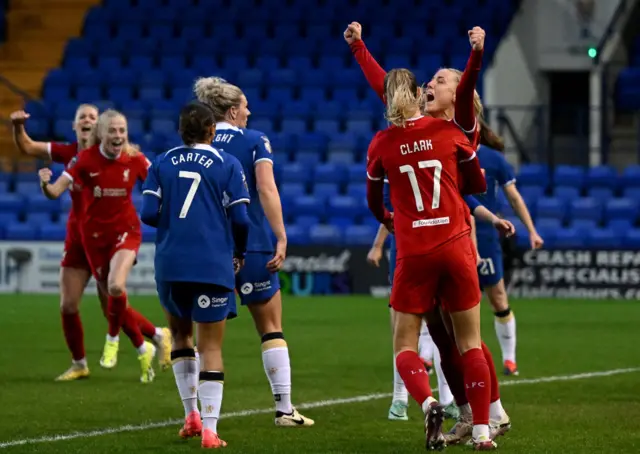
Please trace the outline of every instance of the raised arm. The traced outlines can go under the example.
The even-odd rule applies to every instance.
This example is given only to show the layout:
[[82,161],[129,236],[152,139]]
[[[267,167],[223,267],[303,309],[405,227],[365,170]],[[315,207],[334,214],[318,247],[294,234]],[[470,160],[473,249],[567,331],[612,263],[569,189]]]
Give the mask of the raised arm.
[[69,187],[73,180],[65,171],[53,184],[50,183],[52,175],[52,171],[48,168],[39,169],[39,175],[43,194],[49,199],[58,199]]
[[386,71],[382,68],[369,52],[362,38],[362,26],[356,22],[351,22],[343,34],[346,42],[348,43],[355,58],[371,87],[384,103],[384,79],[386,75]]
[[477,126],[476,121],[476,114],[474,106],[474,95],[476,86],[481,68],[484,45],[485,33],[483,29],[479,27],[475,27],[468,32],[470,42],[472,49],[469,59],[456,90],[454,121],[467,135],[473,134]]
[[40,159],[46,160],[50,159],[49,150],[49,143],[36,141],[32,140],[27,133],[24,125],[26,121],[30,116],[29,114],[23,111],[16,111],[11,114],[10,117],[12,124],[13,139],[16,146],[21,153],[28,156]]

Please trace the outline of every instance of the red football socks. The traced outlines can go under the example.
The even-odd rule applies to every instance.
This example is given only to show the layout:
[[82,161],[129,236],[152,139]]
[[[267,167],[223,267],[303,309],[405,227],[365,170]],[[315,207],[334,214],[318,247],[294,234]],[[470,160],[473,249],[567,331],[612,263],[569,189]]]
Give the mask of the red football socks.
[[483,350],[479,348],[475,348],[468,351],[462,355],[462,359],[464,374],[464,381],[467,398],[472,410],[474,425],[487,425],[489,422],[489,414],[491,391],[491,379],[489,369]]
[[134,309],[130,305],[127,310],[137,322],[139,328],[143,335],[149,339],[153,339],[156,333],[156,328],[153,323],[149,321],[146,317],[139,312]]
[[109,295],[108,300],[108,334],[113,337],[117,337],[124,322],[127,305],[127,294],[122,295],[117,297]]
[[491,383],[491,393],[490,402],[492,403],[500,399],[499,383],[498,382],[497,375],[492,355],[490,351],[484,342],[482,342],[482,349],[489,368],[490,377]]
[[139,325],[138,320],[134,312],[129,308],[125,311],[122,329],[127,336],[131,341],[135,348],[139,348],[144,342],[144,338]]
[[63,331],[67,345],[72,355],[73,360],[78,361],[84,359],[85,357],[84,337],[83,328],[79,313],[67,314],[69,313],[61,313]]
[[426,370],[422,360],[415,351],[404,351],[396,356],[396,363],[397,369],[409,393],[421,407],[427,398],[432,396],[429,380],[429,376]]
[[456,403],[457,406],[462,406],[468,403],[466,396],[463,379],[463,374],[461,364],[461,358],[454,341],[449,335],[445,327],[441,322],[434,324],[428,324],[428,328],[435,345],[439,350],[441,358],[441,367]]

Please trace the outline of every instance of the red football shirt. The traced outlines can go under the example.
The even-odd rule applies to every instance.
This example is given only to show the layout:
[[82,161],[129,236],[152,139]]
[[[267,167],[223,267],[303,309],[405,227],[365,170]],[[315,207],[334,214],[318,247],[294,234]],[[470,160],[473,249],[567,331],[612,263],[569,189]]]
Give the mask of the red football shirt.
[[141,152],[132,156],[122,153],[114,159],[104,153],[99,145],[95,145],[79,154],[68,166],[65,174],[74,184],[79,183],[82,187],[82,202],[84,209],[81,228],[85,239],[91,238],[95,239],[104,238],[107,242],[126,232],[140,230],[140,222],[131,195],[137,180],[143,180],[147,178],[148,169],[151,164]]
[[[50,158],[54,162],[64,164],[66,167],[76,156],[80,150],[77,142],[69,143],[51,142],[47,144],[47,148]],[[74,184],[70,189],[70,195],[72,202],[72,208],[68,216],[67,227],[68,234],[71,234],[77,227],[78,217],[82,214],[81,199],[81,186],[78,184]]]
[[369,147],[367,173],[370,180],[389,178],[391,201],[394,210],[394,225],[397,248],[397,257],[426,254],[441,245],[469,233],[469,211],[460,193],[458,163],[476,159],[475,152],[464,133],[453,122],[429,117],[420,117],[408,121],[405,128],[393,126],[376,134]]

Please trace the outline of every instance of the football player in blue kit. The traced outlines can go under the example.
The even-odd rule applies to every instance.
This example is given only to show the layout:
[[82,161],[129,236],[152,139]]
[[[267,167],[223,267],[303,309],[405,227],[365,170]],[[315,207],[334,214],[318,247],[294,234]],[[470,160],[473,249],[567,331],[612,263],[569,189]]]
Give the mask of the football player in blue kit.
[[[427,326],[423,321],[420,334],[418,350],[422,359],[426,361],[430,359],[429,352],[433,355],[433,364],[435,368],[438,381],[439,401],[445,408],[445,414],[448,419],[456,419],[460,413],[442,370],[439,350],[435,347]],[[380,225],[372,246],[367,256],[369,263],[378,267],[383,254],[383,248],[386,238],[390,235],[389,281],[392,286],[396,262],[395,236],[389,234],[384,225]],[[405,385],[398,372],[394,360],[394,388],[391,406],[388,413],[388,420],[408,420],[407,410],[408,406],[408,394]],[[509,221],[501,220],[483,206],[472,196],[465,196],[464,198],[473,216],[471,220],[474,226],[474,217],[485,220],[493,229],[497,227],[511,236],[515,230]],[[392,213],[393,209],[390,200],[390,188],[387,183],[384,188],[385,206]],[[393,328],[393,311],[391,311],[391,322]],[[475,241],[475,235],[471,236]]]
[[[236,158],[212,147],[211,142],[215,134],[215,119],[213,111],[205,104],[191,103],[183,108],[180,118],[180,132],[184,145],[160,154],[151,167],[143,188],[142,222],[157,228],[155,259],[155,277],[159,296],[173,334],[173,348],[171,354],[175,379],[185,410],[185,423],[180,432],[180,437],[187,438],[202,435],[202,447],[207,448],[225,447],[226,443],[218,437],[217,428],[222,399],[224,377],[222,355],[222,345],[226,320],[236,316],[236,305],[234,292],[235,273],[243,264],[249,233],[249,221],[247,209],[250,199],[244,174],[240,163]],[[200,372],[196,361],[193,340],[193,322],[197,322],[197,341],[200,357]],[[202,413],[198,412],[197,399],[199,395]]]
[[[516,324],[513,312],[509,306],[504,280],[503,255],[499,235],[490,223],[480,220],[476,224],[477,247],[481,259],[478,267],[480,283],[487,295],[495,315],[494,325],[502,353],[504,371],[505,375],[519,375],[516,363]],[[523,223],[529,234],[531,249],[540,249],[544,242],[537,232],[529,212],[515,185],[516,179],[513,170],[501,152],[481,144],[477,151],[477,156],[484,171],[487,184],[487,193],[475,196],[482,205],[492,212],[496,213],[500,211],[499,192],[502,189],[514,211]],[[496,145],[502,147],[502,141]]]
[[[262,342],[262,356],[265,373],[270,383],[275,402],[275,422],[276,426],[295,427],[314,425],[314,421],[300,414],[291,403],[291,370],[289,354],[282,327],[282,303],[278,273],[285,259],[287,242],[280,199],[273,172],[273,154],[269,140],[264,133],[246,128],[249,112],[247,99],[240,88],[216,77],[209,77],[196,80],[194,91],[198,100],[208,105],[214,112],[217,123],[213,145],[238,158],[245,172],[251,200],[248,210],[249,216],[249,236],[245,266],[236,277],[236,289],[243,305],[247,306],[253,318]],[[272,239],[272,233],[276,238],[275,254]]]

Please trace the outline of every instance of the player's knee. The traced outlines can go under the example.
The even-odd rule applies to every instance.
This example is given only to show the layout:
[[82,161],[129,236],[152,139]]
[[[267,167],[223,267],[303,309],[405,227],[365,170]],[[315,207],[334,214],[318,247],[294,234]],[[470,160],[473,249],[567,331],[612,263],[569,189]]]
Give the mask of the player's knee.
[[114,279],[114,280],[109,279],[108,286],[108,294],[113,297],[118,297],[123,296],[126,290],[125,286],[123,282],[118,282],[118,281]]
[[262,352],[276,348],[286,348],[287,344],[285,340],[282,332],[270,332],[263,335],[261,339],[262,347]]
[[62,296],[60,303],[60,307],[61,313],[66,314],[74,314],[78,312],[79,308],[80,300],[77,298]]
[[501,281],[499,284],[492,287],[488,290],[488,296],[494,312],[501,312],[509,309],[508,302],[507,293]]

